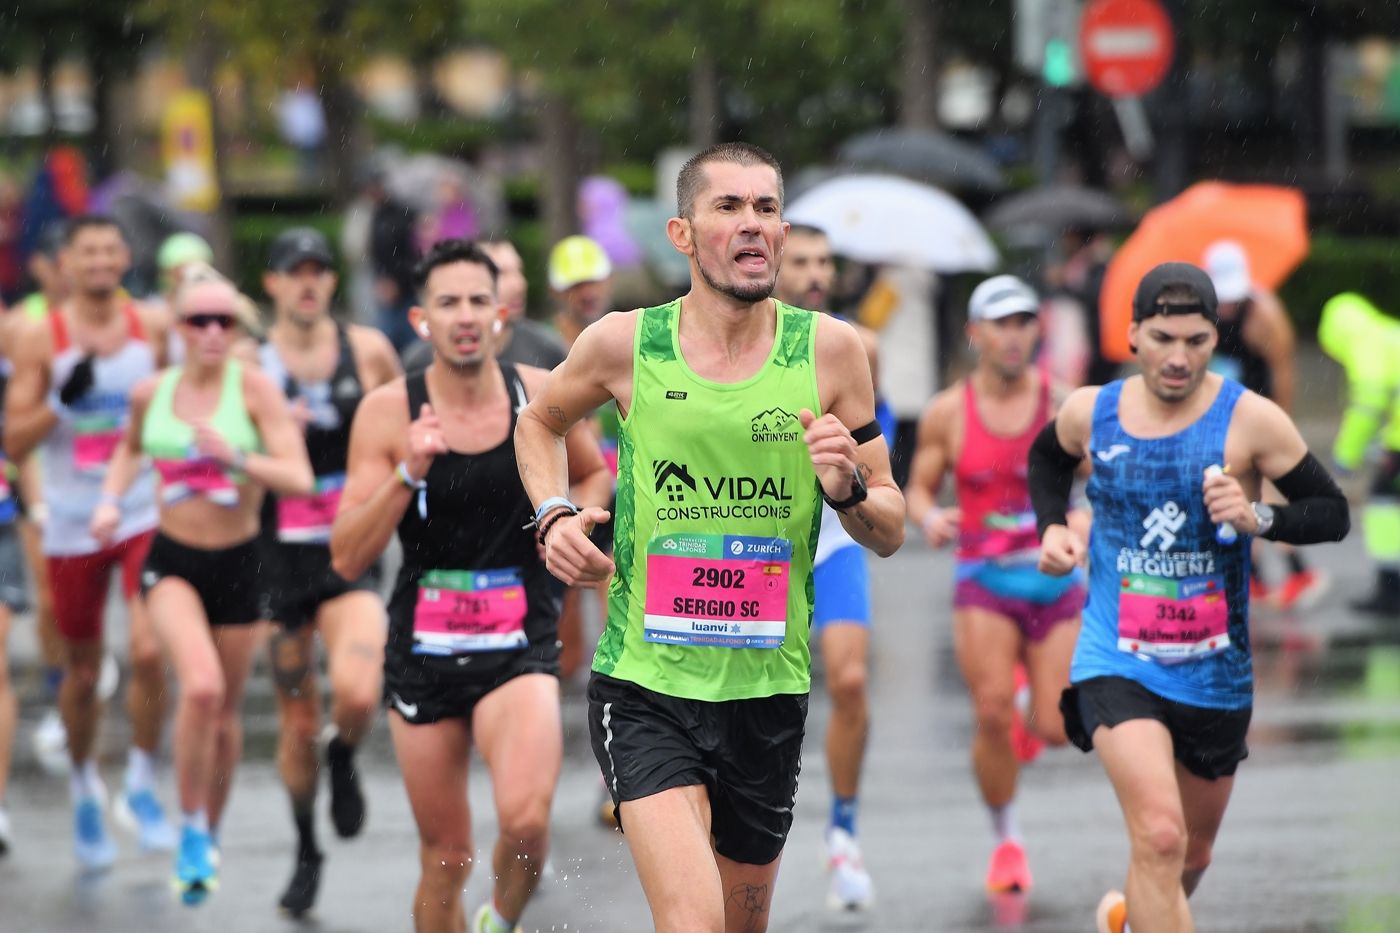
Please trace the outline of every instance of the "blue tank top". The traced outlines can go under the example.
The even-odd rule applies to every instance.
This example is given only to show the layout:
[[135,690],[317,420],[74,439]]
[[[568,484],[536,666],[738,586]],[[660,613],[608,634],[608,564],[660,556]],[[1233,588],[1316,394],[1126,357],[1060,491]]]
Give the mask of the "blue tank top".
[[1245,388],[1226,378],[1208,411],[1187,429],[1166,437],[1146,439],[1127,434],[1118,418],[1122,380],[1104,385],[1095,402],[1089,451],[1093,469],[1086,489],[1094,514],[1089,547],[1090,588],[1071,671],[1072,683],[1100,676],[1125,676],[1168,700],[1205,708],[1240,709],[1252,704],[1252,668],[1247,625],[1250,536],[1240,534],[1234,544],[1218,544],[1202,495],[1205,468],[1225,462],[1224,444],[1234,408]]

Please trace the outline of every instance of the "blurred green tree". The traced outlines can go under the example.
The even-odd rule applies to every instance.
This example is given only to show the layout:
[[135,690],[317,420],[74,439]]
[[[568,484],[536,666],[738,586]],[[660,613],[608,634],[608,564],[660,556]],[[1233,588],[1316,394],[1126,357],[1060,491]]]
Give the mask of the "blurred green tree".
[[9,70],[26,63],[36,66],[42,99],[50,117],[46,132],[49,142],[59,134],[53,115],[56,111],[53,89],[54,70],[61,58],[72,53],[85,58],[94,82],[94,124],[90,149],[95,174],[100,176],[129,162],[134,148],[131,121],[121,119],[118,92],[123,79],[129,75],[146,43],[159,25],[126,0],[46,0],[42,2],[9,4],[0,10],[0,67]]
[[360,68],[371,54],[396,51],[415,63],[430,61],[461,38],[464,19],[459,0],[377,0],[373,3],[350,0],[205,0],[199,4],[180,0],[143,0],[143,10],[164,25],[169,41],[178,48],[207,54],[215,62],[230,61],[243,67],[247,73],[282,84],[308,74],[321,99],[327,123],[329,189],[340,203],[353,197],[356,177],[370,149],[363,106],[354,83]]

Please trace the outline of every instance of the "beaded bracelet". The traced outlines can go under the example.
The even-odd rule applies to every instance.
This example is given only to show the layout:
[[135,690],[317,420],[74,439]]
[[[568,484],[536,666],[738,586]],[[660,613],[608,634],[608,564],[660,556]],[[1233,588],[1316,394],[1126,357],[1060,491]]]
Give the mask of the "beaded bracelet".
[[580,514],[575,510],[569,507],[561,506],[548,515],[544,519],[539,525],[536,535],[538,544],[543,548],[549,530],[561,519],[566,516]]

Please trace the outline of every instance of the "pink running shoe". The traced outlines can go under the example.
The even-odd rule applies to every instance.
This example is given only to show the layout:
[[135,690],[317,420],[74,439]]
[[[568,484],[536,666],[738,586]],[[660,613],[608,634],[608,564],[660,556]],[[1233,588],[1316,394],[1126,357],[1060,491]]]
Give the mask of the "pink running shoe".
[[1009,839],[999,844],[992,854],[986,879],[986,888],[991,893],[1015,892],[1026,893],[1030,891],[1033,882],[1025,852],[1021,844],[1014,840]]

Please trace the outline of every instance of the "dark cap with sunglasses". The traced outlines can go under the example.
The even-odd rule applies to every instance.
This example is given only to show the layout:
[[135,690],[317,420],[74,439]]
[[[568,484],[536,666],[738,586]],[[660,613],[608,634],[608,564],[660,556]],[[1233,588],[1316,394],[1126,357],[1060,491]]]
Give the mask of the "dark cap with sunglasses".
[[[1218,300],[1212,281],[1205,271],[1194,265],[1183,262],[1168,262],[1157,265],[1142,278],[1133,300],[1133,322],[1139,322],[1160,314],[1201,314],[1213,323],[1218,322]],[[1169,301],[1161,297],[1170,288],[1190,293],[1192,297]]]
[[270,271],[286,273],[304,261],[313,261],[327,268],[333,268],[335,261],[329,243],[319,231],[308,227],[297,227],[283,231],[273,240],[269,253],[268,267]]

